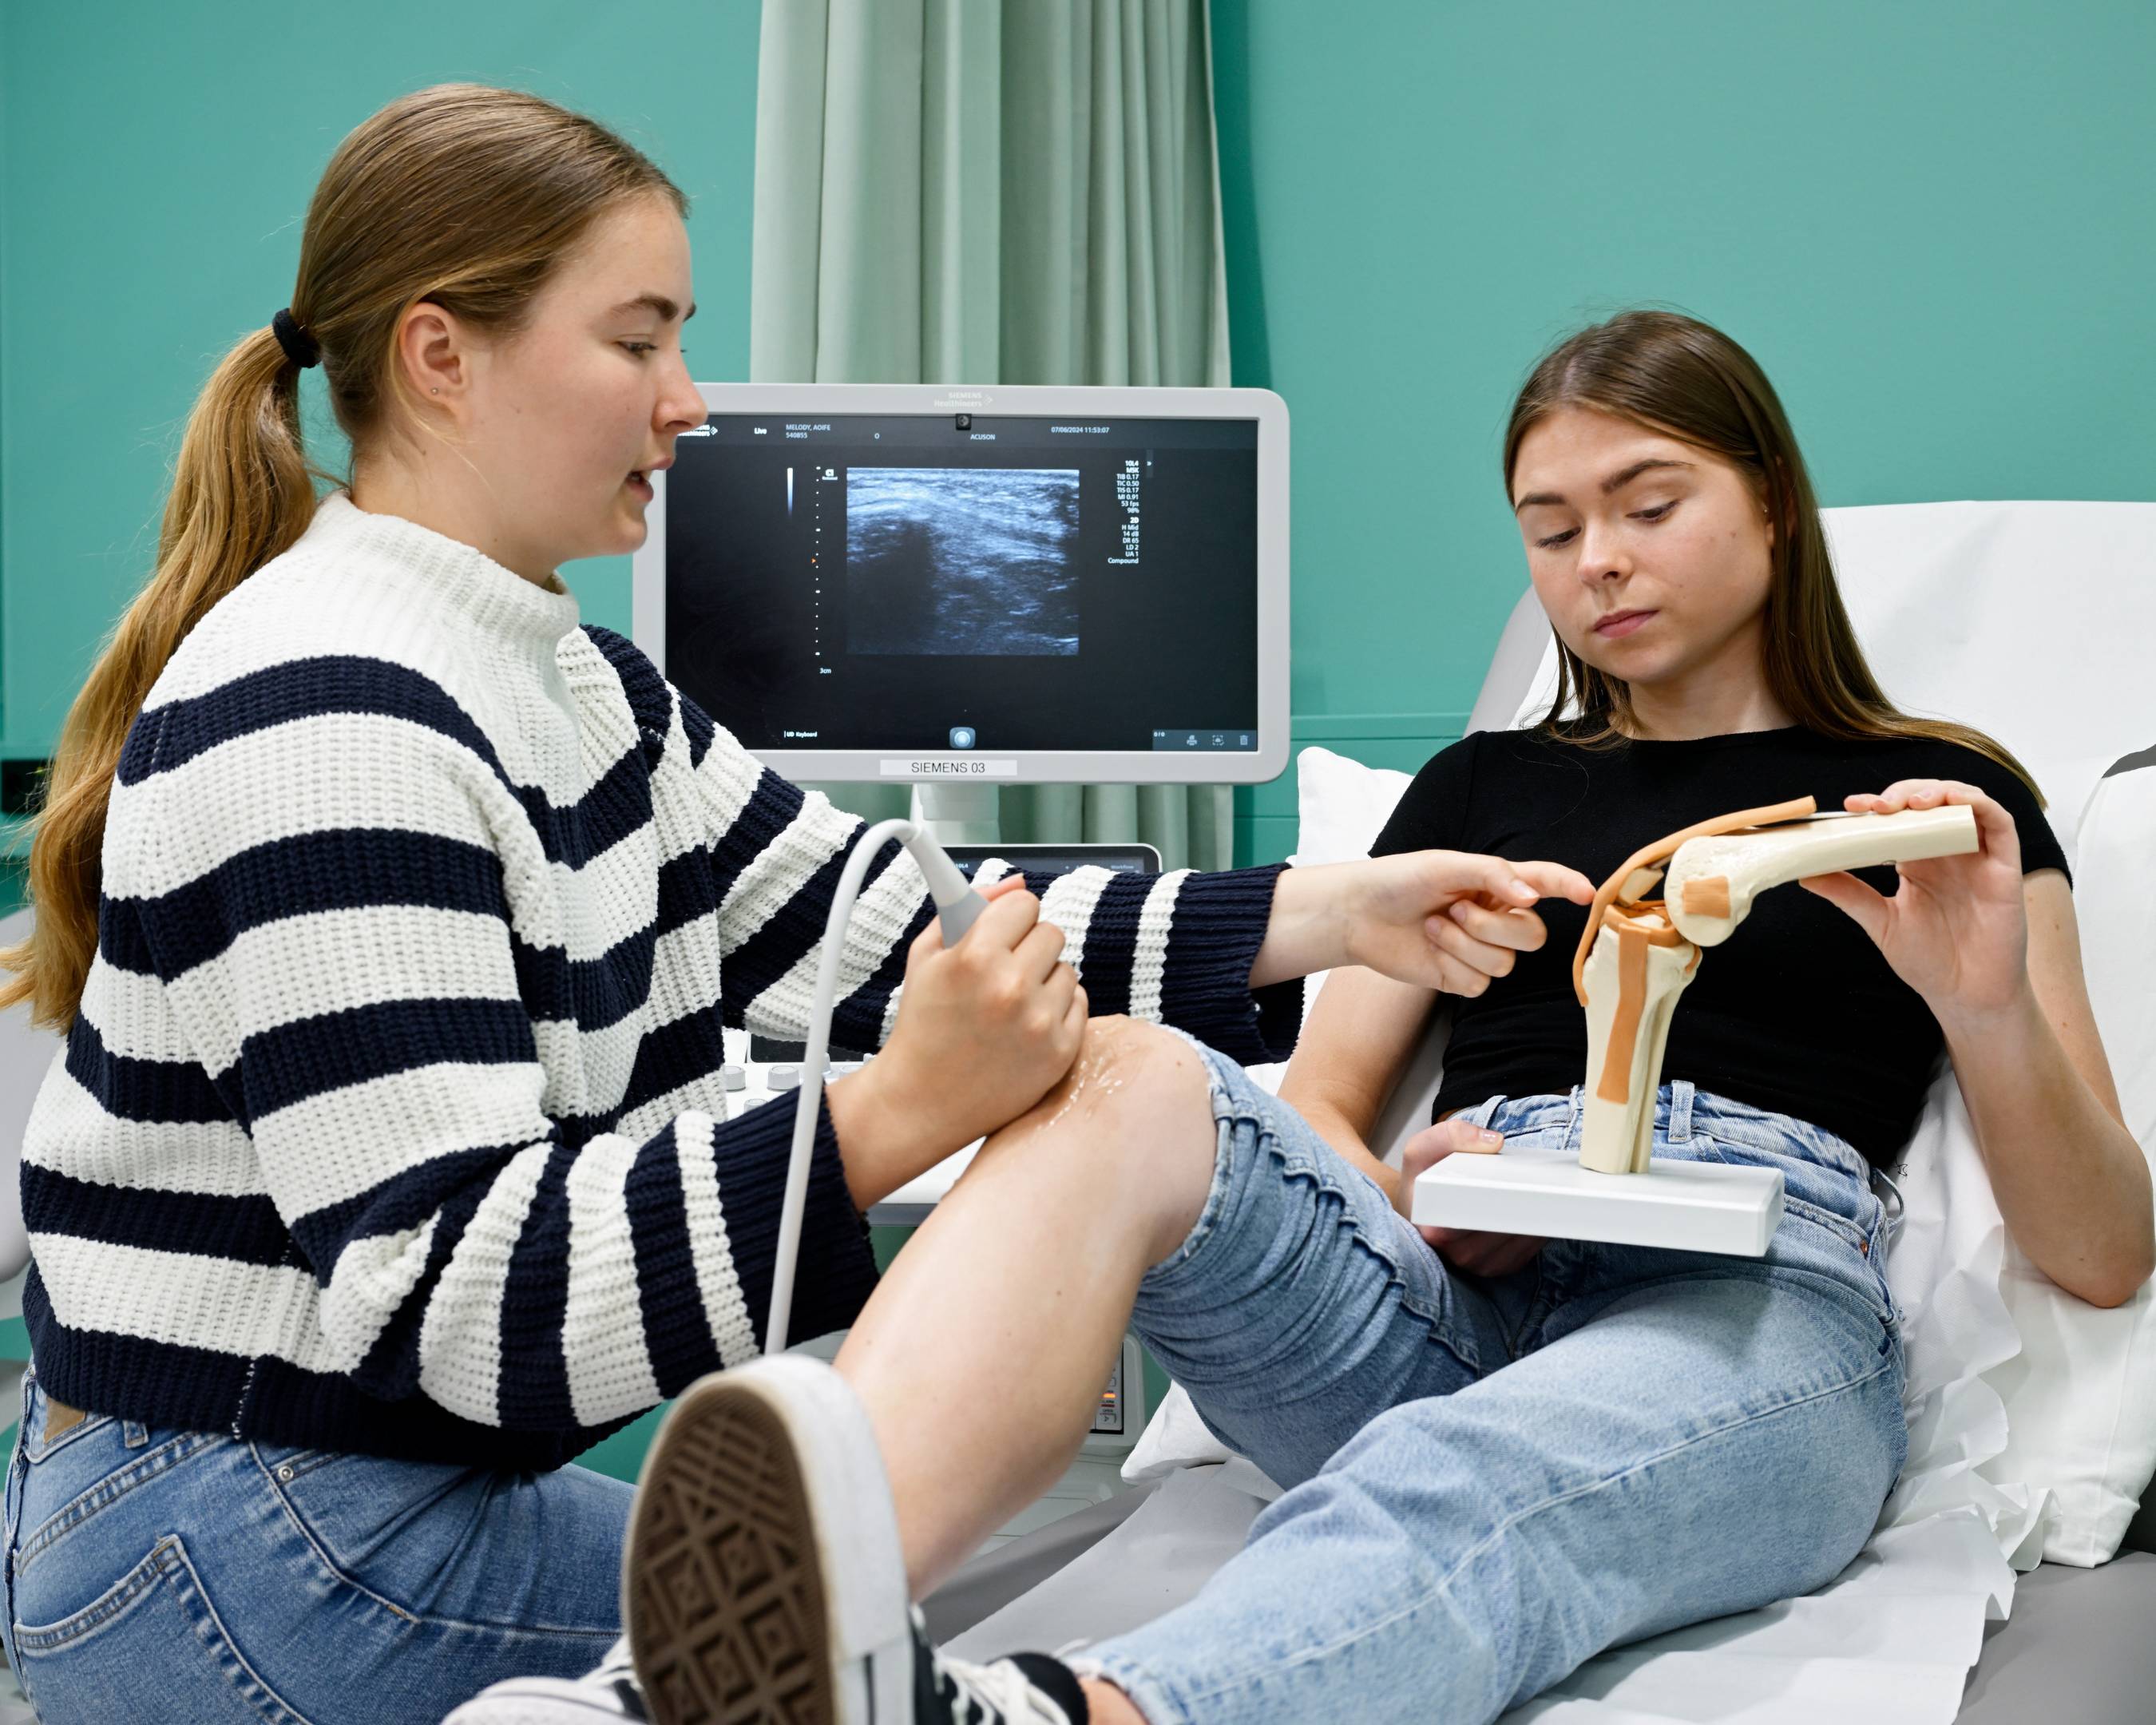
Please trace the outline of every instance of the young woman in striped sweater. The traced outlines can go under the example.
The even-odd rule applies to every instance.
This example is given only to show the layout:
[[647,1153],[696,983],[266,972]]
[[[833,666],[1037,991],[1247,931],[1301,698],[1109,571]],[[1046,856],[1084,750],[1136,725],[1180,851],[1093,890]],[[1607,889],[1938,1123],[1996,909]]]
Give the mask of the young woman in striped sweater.
[[[21,1174],[35,1262],[24,1297],[35,1359],[6,1491],[5,1651],[47,1725],[127,1718],[429,1721],[510,1673],[586,1671],[614,1642],[628,1488],[563,1463],[705,1373],[751,1359],[768,1301],[793,1108],[731,1117],[720,1081],[722,1024],[799,1037],[831,890],[860,824],[766,772],[618,635],[579,624],[557,563],[639,545],[651,471],[704,413],[679,345],[691,295],[684,198],[651,163],[603,128],[529,95],[452,85],[394,102],[344,141],[311,206],[292,305],[219,365],[187,428],[152,579],[121,619],[67,721],[32,853],[35,931],[5,992],[67,1036],[30,1119]],[[1112,1194],[1143,1191],[1151,1132],[1121,1131],[1130,1100],[1168,1095],[1198,1056],[1155,1019],[1245,1060],[1281,1057],[1294,1037],[1302,974],[1345,962],[1466,991],[1539,939],[1538,894],[1588,894],[1571,870],[1435,852],[1327,869],[1129,877],[1081,870],[1039,900],[1009,882],[959,948],[942,950],[917,872],[896,846],[879,860],[849,932],[835,1037],[885,1052],[828,1090],[812,1173],[793,1326],[803,1337],[849,1324],[876,1281],[861,1217],[867,1206],[971,1138],[1019,1120],[982,1158],[983,1193],[1017,1160],[1054,1163],[1087,1237],[1010,1240],[1052,1273],[1082,1279],[1151,1243],[1115,1236]],[[350,484],[320,501],[299,432],[298,379],[318,359],[353,455]],[[1028,1114],[1072,1069],[1090,1013],[1130,1015],[1087,1055],[1104,1106]]]

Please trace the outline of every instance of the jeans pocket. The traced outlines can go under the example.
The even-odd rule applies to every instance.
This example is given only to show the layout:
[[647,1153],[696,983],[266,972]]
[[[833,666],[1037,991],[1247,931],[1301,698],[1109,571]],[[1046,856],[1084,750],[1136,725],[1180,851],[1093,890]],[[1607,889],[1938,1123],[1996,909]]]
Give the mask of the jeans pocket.
[[[426,1462],[333,1450],[288,1451],[256,1444],[254,1455],[284,1514],[334,1580],[357,1590],[408,1623],[430,1620],[439,1614],[434,1591],[466,1530],[486,1513],[485,1471],[454,1463]],[[459,1496],[471,1500],[461,1506],[449,1502]]]
[[17,1676],[40,1718],[50,1725],[77,1721],[183,1719],[193,1725],[311,1725],[264,1681],[233,1643],[178,1536],[167,1533],[131,1572],[89,1604],[53,1624],[15,1626],[13,1636],[20,1663]]

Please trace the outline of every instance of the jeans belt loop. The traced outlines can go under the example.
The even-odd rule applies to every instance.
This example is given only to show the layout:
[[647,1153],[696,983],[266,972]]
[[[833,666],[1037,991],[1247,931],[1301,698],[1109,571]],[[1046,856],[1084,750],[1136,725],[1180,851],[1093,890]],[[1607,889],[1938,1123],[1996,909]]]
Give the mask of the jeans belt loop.
[[1696,1087],[1691,1081],[1680,1079],[1672,1081],[1669,1134],[1669,1140],[1673,1143],[1689,1142],[1692,1134],[1692,1109]]
[[1496,1111],[1508,1098],[1502,1094],[1486,1098],[1467,1115],[1468,1122],[1480,1128],[1488,1129]]

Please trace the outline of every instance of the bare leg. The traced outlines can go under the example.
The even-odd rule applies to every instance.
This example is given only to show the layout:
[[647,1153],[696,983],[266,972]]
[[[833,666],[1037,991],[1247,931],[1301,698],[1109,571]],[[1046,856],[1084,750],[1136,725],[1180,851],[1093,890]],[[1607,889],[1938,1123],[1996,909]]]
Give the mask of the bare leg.
[[868,1409],[891,1481],[912,1594],[918,1599],[972,1553],[984,1536],[1055,1481],[1082,1442],[1146,1270],[1173,1252],[1196,1224],[1210,1188],[1217,1137],[1203,1063],[1187,1043],[1156,1028],[1114,1018],[1091,1020],[1073,1072],[1036,1107],[993,1137],[895,1263],[850,1333],[835,1363]]
[[1088,1702],[1088,1725],[1147,1725],[1144,1717],[1122,1690],[1100,1679],[1081,1679],[1081,1686]]

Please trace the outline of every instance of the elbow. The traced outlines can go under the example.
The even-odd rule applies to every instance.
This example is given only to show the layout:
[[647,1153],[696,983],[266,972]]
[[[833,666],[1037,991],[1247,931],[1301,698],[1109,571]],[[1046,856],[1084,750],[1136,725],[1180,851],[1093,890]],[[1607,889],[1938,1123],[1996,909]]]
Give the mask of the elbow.
[[2144,1237],[2134,1248],[2129,1258],[2124,1263],[2103,1268],[2068,1286],[2068,1291],[2091,1305],[2107,1309],[2117,1308],[2133,1300],[2156,1271],[2156,1239]]

